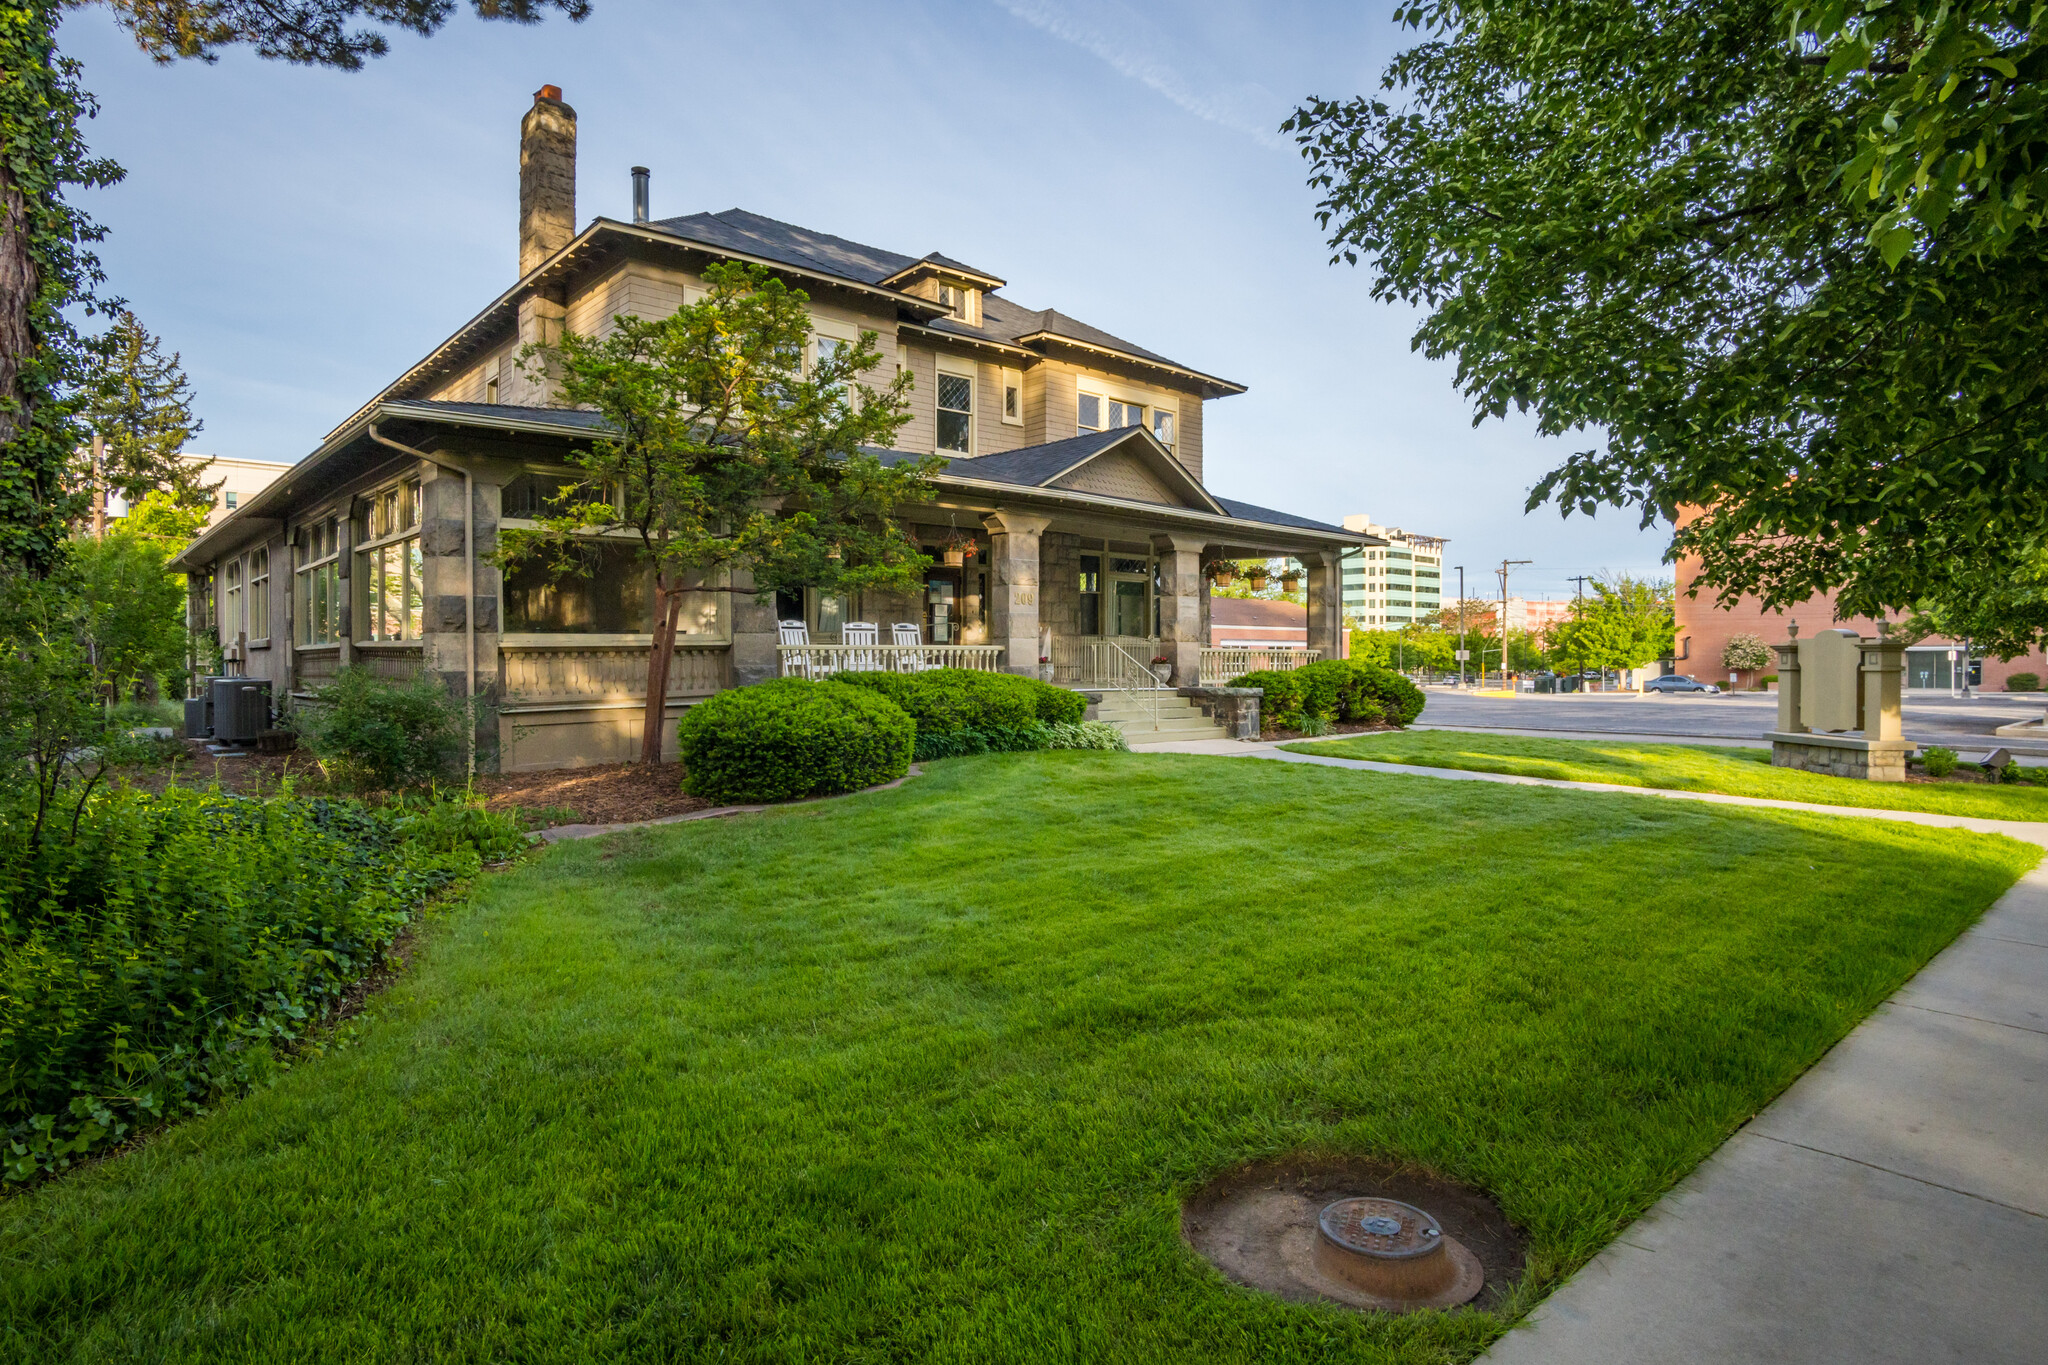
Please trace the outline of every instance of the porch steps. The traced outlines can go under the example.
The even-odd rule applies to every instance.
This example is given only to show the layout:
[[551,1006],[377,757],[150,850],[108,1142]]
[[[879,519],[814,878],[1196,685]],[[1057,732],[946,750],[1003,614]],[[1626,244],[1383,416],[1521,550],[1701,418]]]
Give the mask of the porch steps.
[[[1116,726],[1131,746],[1230,738],[1226,729],[1209,719],[1188,699],[1169,691],[1160,693],[1111,691],[1104,693],[1094,718]],[[1158,724],[1155,730],[1152,699],[1156,694],[1158,703]]]

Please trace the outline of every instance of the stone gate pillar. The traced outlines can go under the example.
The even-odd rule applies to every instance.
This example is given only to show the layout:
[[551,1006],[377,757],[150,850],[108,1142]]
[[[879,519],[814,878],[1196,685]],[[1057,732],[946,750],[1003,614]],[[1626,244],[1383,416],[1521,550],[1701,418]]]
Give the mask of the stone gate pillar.
[[1778,699],[1776,732],[1788,734],[1807,733],[1809,729],[1801,717],[1801,679],[1799,658],[1798,629],[1796,619],[1788,622],[1788,636],[1786,642],[1771,646],[1778,659]]
[[1039,671],[1039,603],[1041,538],[1051,518],[1000,510],[982,518],[992,540],[990,559],[989,643],[1004,646],[1003,667],[1007,671],[1037,678]]

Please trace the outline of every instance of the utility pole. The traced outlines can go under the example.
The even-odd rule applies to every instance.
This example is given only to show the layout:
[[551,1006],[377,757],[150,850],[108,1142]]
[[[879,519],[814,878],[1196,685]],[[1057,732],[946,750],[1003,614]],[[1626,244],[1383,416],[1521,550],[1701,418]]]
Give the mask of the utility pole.
[[1467,652],[1465,626],[1465,566],[1454,566],[1459,575],[1458,603],[1459,621],[1459,634],[1458,657],[1460,679],[1459,686],[1461,691],[1466,687],[1466,658]]
[[1504,559],[1498,572],[1501,592],[1501,608],[1499,626],[1503,687],[1508,683],[1508,579],[1512,567],[1531,564],[1530,560],[1514,561]]
[[[1575,602],[1583,606],[1583,586],[1586,581],[1592,581],[1589,575],[1571,576],[1570,580],[1575,582]],[[1584,684],[1583,674],[1584,670],[1582,644],[1577,653],[1577,661],[1579,665],[1580,680],[1579,685],[1583,690]]]

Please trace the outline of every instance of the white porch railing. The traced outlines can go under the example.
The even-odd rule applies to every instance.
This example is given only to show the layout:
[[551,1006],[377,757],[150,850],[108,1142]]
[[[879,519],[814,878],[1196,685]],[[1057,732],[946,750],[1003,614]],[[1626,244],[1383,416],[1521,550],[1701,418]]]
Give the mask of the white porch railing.
[[1321,650],[1270,647],[1206,647],[1201,650],[1199,672],[1201,682],[1206,685],[1221,685],[1236,677],[1255,671],[1288,671],[1319,661]]
[[919,672],[937,668],[955,668],[1000,672],[1004,646],[995,645],[836,645],[812,644],[778,646],[780,676],[819,679],[839,671]]
[[1161,686],[1148,662],[1162,652],[1158,638],[1134,637],[1086,637],[1054,636],[1052,642],[1053,682],[1063,686],[1118,690],[1151,689]]

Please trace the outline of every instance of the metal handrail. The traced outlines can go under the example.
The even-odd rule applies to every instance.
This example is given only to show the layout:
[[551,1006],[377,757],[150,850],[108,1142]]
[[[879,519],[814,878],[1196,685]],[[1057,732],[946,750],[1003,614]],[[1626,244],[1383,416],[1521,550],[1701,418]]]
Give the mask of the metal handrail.
[[1104,644],[1127,665],[1132,676],[1141,676],[1145,683],[1125,690],[1143,693],[1149,698],[1153,731],[1159,731],[1161,718],[1160,693],[1167,688],[1152,671],[1149,661],[1141,661],[1114,641],[1105,639]]

